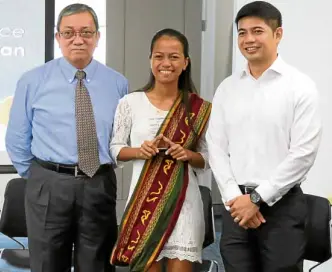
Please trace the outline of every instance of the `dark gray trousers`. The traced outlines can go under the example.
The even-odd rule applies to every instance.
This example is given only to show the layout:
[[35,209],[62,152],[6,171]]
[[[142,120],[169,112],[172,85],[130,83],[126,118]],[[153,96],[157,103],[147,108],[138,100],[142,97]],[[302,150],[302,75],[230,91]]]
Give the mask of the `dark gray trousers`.
[[92,178],[78,178],[71,175],[58,173],[44,168],[34,161],[30,169],[30,176],[27,181],[25,203],[31,268],[31,272],[69,272],[73,263],[76,272],[110,272],[116,269],[109,264],[110,254],[116,240],[117,234],[116,209],[116,176],[111,166],[109,171],[96,175]]
[[270,207],[265,204],[261,206],[260,210],[267,222],[256,229],[245,230],[235,223],[229,212],[223,206],[222,213],[222,235],[220,243],[220,249],[226,272],[303,272],[303,257],[306,243],[305,232],[305,223],[307,212],[307,204],[301,189],[298,187],[293,189],[274,205]]

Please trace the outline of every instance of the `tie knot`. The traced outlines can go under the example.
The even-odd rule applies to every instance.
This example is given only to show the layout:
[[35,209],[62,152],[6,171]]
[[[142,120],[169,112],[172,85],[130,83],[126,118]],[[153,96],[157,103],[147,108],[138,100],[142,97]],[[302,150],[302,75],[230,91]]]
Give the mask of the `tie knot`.
[[78,70],[76,73],[75,77],[79,80],[84,79],[86,77],[86,73],[83,71],[82,70]]

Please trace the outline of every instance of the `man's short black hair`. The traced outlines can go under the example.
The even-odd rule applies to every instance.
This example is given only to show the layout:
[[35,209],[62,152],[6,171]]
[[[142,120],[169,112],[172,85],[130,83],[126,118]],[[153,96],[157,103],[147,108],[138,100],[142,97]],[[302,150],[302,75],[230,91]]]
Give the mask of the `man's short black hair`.
[[235,22],[238,27],[238,23],[242,18],[247,17],[257,17],[264,20],[266,24],[268,24],[274,32],[277,28],[282,26],[282,16],[280,12],[276,7],[269,3],[264,1],[256,1],[247,4],[242,7],[237,14],[235,21]]

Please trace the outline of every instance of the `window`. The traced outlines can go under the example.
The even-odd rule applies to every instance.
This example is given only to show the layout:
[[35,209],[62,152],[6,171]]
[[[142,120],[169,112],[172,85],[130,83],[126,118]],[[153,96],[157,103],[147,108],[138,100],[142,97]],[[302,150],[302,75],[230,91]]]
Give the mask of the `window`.
[[[94,58],[105,65],[106,59],[106,0],[80,0],[82,1],[74,0],[55,0],[55,25],[56,25],[59,13],[65,6],[76,3],[81,3],[86,4],[93,8],[96,13],[98,17],[99,23],[100,39],[97,47],[94,53]],[[54,42],[54,58],[62,57],[61,51],[58,45],[56,39]],[[56,28],[55,31],[56,33]]]

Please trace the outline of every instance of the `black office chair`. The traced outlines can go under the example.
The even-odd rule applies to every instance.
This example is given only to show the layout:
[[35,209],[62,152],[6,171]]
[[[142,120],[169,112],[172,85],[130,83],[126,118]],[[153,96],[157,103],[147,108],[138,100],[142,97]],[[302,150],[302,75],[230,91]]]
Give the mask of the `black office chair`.
[[22,178],[16,178],[9,181],[6,187],[4,198],[4,203],[1,215],[0,222],[0,232],[8,237],[13,240],[23,248],[19,249],[3,249],[2,252],[1,258],[7,261],[10,265],[21,268],[30,268],[29,259],[29,250],[25,248],[25,246],[15,238],[20,238],[27,237],[26,219],[25,217],[24,200],[26,180]]
[[319,263],[309,269],[309,272],[316,268],[331,258],[332,255],[331,250],[331,209],[331,205],[328,199],[322,197],[306,194],[305,194],[307,202],[308,208],[308,213],[306,225],[306,232],[307,242],[304,259],[317,262]]
[[[22,178],[16,178],[9,181],[6,187],[4,197],[4,203],[1,215],[0,222],[0,232],[16,242],[23,248],[19,249],[7,249],[9,248],[2,249],[1,255],[1,259],[3,259],[9,264],[15,267],[20,268],[30,268],[29,250],[20,242],[16,238],[23,238],[27,237],[27,230],[25,212],[25,205],[24,201],[25,197],[25,192],[26,180]],[[74,253],[72,257],[74,259]]]

